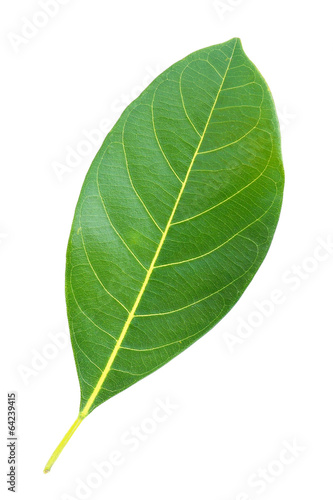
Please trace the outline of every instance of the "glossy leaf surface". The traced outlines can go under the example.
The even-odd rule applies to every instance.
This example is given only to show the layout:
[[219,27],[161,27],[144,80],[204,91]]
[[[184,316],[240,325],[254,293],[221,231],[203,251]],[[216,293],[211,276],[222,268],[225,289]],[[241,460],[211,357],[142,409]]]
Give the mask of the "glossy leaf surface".
[[279,127],[271,94],[263,78],[244,53],[239,38],[195,52],[166,70],[128,107],[106,139],[87,174],[76,210],[67,253],[66,294],[70,331],[81,390],[80,414],[82,419],[97,406],[166,363],[211,329],[232,307],[247,287],[267,253],[279,217],[284,180],[280,148]]

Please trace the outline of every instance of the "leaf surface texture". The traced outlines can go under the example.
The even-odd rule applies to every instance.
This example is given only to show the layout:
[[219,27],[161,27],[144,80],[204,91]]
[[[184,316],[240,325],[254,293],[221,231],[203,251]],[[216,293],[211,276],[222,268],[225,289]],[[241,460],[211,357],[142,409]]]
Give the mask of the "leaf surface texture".
[[273,101],[266,82],[245,54],[238,38],[195,52],[166,70],[127,108],[105,140],[87,175],[78,201],[67,252],[66,296],[71,338],[81,390],[81,412],[84,417],[102,403],[163,365],[209,331],[233,306],[249,284],[268,251],[280,213],[284,178],[281,158],[279,128]]

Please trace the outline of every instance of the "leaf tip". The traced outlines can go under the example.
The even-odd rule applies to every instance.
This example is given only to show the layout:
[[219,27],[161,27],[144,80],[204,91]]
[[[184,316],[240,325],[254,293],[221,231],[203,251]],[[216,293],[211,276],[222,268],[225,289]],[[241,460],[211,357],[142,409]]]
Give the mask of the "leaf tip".
[[229,40],[230,43],[234,43],[235,45],[240,44],[238,45],[242,46],[241,39],[238,37],[234,37]]

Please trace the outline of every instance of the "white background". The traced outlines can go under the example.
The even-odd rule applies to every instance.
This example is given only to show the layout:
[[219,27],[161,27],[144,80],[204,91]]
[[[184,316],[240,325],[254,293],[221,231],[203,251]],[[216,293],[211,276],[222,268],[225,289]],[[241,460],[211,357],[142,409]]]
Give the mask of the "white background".
[[[21,0],[1,3],[1,192],[0,196],[1,316],[2,349],[1,354],[1,489],[11,499],[13,494],[6,491],[6,393],[15,390],[18,394],[18,499],[45,500],[84,498],[128,500],[138,499],[245,500],[259,499],[332,498],[333,439],[332,288],[333,250],[324,248],[322,241],[332,240],[332,73],[332,15],[330,1],[221,0],[219,7],[213,0],[123,0],[72,0],[59,7],[59,12],[25,42],[13,44],[13,34],[21,36],[25,18],[42,22],[38,0]],[[65,164],[68,148],[77,149],[87,133],[99,127],[102,120],[108,118],[112,127],[123,107],[158,73],[195,50],[236,37],[240,37],[245,51],[262,72],[272,91],[281,120],[286,183],[284,203],[280,222],[269,254],[247,291],[226,318],[211,332],[163,368],[98,408],[84,421],[48,476],[42,473],[46,460],[76,417],[79,404],[79,388],[70,346],[58,348],[49,336],[66,332],[64,288],[65,252],[74,210],[85,174],[101,142],[93,144],[89,153],[77,158],[77,166],[59,178],[55,172],[55,162]],[[104,462],[115,449],[122,453],[123,461],[108,478],[98,480],[93,463]],[[168,398],[177,407],[165,421],[154,426],[150,419],[159,399]],[[122,435],[140,425],[155,432],[146,433],[134,452],[120,440]],[[287,442],[301,448],[287,465],[280,462]],[[247,482],[261,473],[260,467],[268,472],[260,490]],[[99,487],[75,492],[79,479]],[[273,305],[270,297],[274,289],[280,290],[281,303]],[[268,300],[265,319],[257,304]],[[239,340],[232,348],[230,338]]]

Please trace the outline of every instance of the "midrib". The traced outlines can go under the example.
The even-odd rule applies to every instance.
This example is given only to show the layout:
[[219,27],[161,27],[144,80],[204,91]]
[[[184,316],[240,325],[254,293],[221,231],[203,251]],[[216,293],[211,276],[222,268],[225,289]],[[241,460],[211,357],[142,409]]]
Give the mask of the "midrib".
[[104,370],[101,375],[96,386],[79,416],[84,419],[88,414],[90,409],[99,393],[116,357],[139,305],[142,297],[144,293],[165,240],[185,188],[192,168],[204,138],[221,91],[228,71],[231,63],[237,42],[236,41],[227,67],[208,118],[206,124],[195,152],[192,159],[178,196],[156,251],[146,275],[145,279],[134,304],[130,312],[117,342]]

